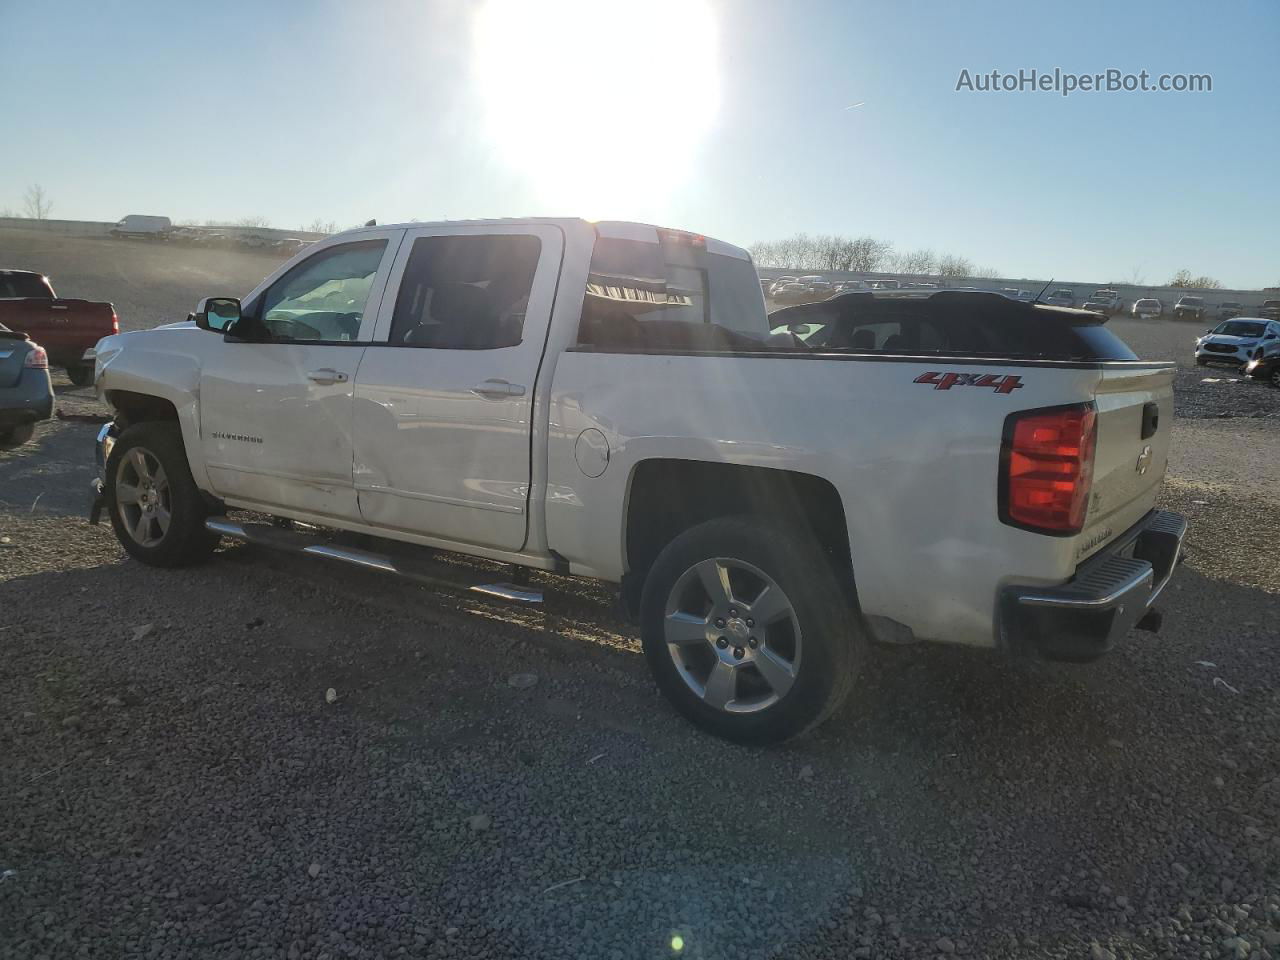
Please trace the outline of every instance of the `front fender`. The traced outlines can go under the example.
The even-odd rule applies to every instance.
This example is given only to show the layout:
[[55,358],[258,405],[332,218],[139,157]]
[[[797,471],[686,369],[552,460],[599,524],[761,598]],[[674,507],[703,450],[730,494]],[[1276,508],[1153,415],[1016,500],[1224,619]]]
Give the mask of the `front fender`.
[[199,402],[201,363],[190,337],[208,335],[193,328],[169,328],[108,337],[99,342],[97,349],[96,389],[99,397],[116,411],[111,395],[126,392],[159,398],[171,404],[176,411],[190,467],[197,486],[205,490],[211,489],[201,453]]

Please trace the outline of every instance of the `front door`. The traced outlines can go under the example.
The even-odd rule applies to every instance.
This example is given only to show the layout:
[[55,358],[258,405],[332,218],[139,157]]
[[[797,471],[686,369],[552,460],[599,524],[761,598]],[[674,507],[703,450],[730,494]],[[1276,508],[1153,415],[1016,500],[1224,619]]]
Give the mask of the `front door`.
[[217,495],[238,503],[358,521],[359,510],[352,481],[352,403],[355,375],[372,329],[395,250],[403,230],[372,232],[355,241],[327,244],[249,298],[229,335],[203,360],[200,397],[201,440],[211,483]]
[[363,519],[375,526],[473,545],[518,551],[526,537],[530,475],[530,437],[534,384],[546,340],[564,240],[557,226],[534,224],[420,228],[408,231],[393,268],[374,337],[363,358],[355,389],[355,481]]

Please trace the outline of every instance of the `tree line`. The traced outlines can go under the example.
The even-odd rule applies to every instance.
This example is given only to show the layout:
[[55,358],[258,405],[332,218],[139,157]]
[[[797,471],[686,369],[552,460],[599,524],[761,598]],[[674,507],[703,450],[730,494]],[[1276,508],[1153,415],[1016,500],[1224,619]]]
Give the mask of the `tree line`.
[[868,236],[853,237],[831,234],[814,235],[799,233],[785,239],[756,242],[749,249],[757,266],[801,271],[824,272],[884,272],[957,278],[964,277],[997,278],[1002,274],[994,268],[978,267],[968,258],[952,254],[939,254],[929,248],[896,251],[891,242]]

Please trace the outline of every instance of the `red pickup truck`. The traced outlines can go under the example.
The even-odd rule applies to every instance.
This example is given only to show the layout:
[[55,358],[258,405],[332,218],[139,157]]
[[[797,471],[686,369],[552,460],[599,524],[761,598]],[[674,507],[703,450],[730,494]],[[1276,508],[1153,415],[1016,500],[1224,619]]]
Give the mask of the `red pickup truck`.
[[119,332],[118,318],[111,303],[57,297],[47,277],[35,272],[0,268],[0,323],[12,330],[25,333],[44,347],[48,354],[50,364],[65,367],[69,378],[77,386],[86,386],[93,381],[94,364],[92,350],[100,339]]

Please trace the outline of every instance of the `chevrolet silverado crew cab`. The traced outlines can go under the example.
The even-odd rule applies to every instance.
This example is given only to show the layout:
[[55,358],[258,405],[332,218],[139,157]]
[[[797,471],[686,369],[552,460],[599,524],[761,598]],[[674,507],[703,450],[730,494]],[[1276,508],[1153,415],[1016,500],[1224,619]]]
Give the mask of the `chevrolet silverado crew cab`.
[[[366,227],[322,240],[281,267],[245,299],[205,298],[189,321],[108,338],[97,347],[96,388],[115,413],[98,438],[103,469],[93,513],[105,511],[123,547],[140,562],[171,567],[207,559],[224,535],[409,575],[427,546],[526,568],[613,582],[639,625],[643,649],[659,688],[686,717],[719,735],[746,742],[777,741],[806,731],[832,712],[857,676],[867,640],[930,640],[1068,660],[1095,659],[1136,625],[1155,626],[1153,602],[1177,563],[1185,522],[1154,507],[1170,444],[1173,365],[1139,361],[1095,313],[1030,304],[985,292],[850,293],[800,308],[791,330],[771,332],[756,272],[745,250],[703,236],[631,223],[541,219]],[[535,599],[533,588],[489,583],[488,592]],[[278,518],[254,523],[236,510]]]
[[94,370],[94,348],[100,338],[119,332],[118,318],[111,303],[57,297],[48,278],[31,271],[0,268],[0,322],[12,330],[27,334],[46,349],[49,363],[64,367],[73,384],[84,387],[92,382]]

